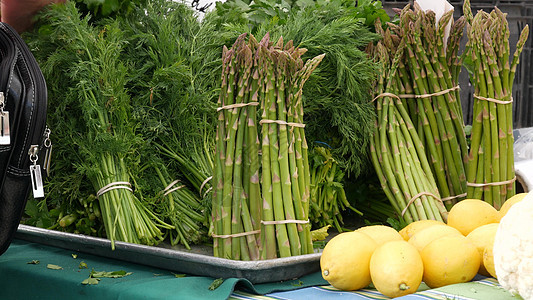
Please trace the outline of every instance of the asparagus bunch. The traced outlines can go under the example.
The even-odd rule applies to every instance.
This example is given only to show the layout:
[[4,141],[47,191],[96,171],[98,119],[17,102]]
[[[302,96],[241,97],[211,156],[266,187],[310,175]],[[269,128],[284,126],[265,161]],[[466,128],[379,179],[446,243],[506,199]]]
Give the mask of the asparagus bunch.
[[252,260],[282,257],[311,253],[312,248],[308,218],[310,177],[306,142],[303,126],[302,86],[324,56],[318,56],[304,63],[301,57],[306,51],[293,46],[291,41],[285,44],[281,38],[275,45],[270,41],[268,33],[259,43],[251,35],[246,43],[244,33],[236,41],[232,48],[223,50],[222,85],[218,106],[218,122],[216,138],[216,155],[213,182],[214,187],[212,217],[215,256],[233,259]]
[[333,157],[330,151],[323,147],[315,146],[312,151],[310,169],[311,167],[311,183],[310,206],[310,220],[315,227],[320,228],[330,225],[335,226],[338,232],[343,232],[342,226],[343,220],[342,211],[349,209],[361,215],[364,215],[360,211],[351,206],[347,199],[345,192],[343,183],[344,173],[337,162]]
[[[405,57],[399,61],[399,76],[401,80],[399,87],[399,94],[404,100],[406,107],[426,150],[430,163],[432,173],[435,178],[441,196],[449,209],[457,201],[466,198],[466,182],[465,167],[468,152],[459,94],[458,77],[461,65],[461,61],[457,54],[465,22],[463,17],[453,21],[453,11],[446,12],[437,22],[434,11],[423,11],[415,1],[414,10],[407,6],[400,12],[400,24],[396,27],[391,27],[393,37],[388,38],[394,40],[405,40]],[[445,36],[445,28],[451,22],[449,38]],[[389,34],[383,31],[383,35]]]
[[469,1],[465,1],[463,9],[468,23],[467,31],[468,41],[464,54],[465,65],[470,74],[472,83],[474,87],[474,102],[472,128],[472,138],[467,167],[468,198],[482,199],[499,209],[505,200],[515,194],[514,173],[512,106],[512,86],[521,52],[528,37],[529,29],[527,25],[522,31],[512,61],[510,61],[509,36],[509,29],[505,14],[496,7],[489,13],[480,11],[474,16],[471,10]]
[[[212,218],[215,256],[231,259],[254,260],[259,259],[259,249],[260,209],[261,202],[259,186],[258,142],[257,125],[253,123],[256,115],[256,106],[251,95],[256,94],[259,86],[257,72],[251,73],[254,65],[253,52],[259,45],[252,39],[247,45],[244,35],[240,35],[231,49],[224,48],[222,59],[222,84],[220,96],[218,102],[219,110],[216,137],[216,156],[214,164],[213,181],[215,187],[213,197]],[[231,234],[249,233],[243,236],[231,236]],[[255,153],[255,157],[251,158],[251,153]],[[249,167],[245,171],[244,166]]]
[[[376,94],[375,102],[377,114],[375,124],[375,130],[371,150],[373,164],[384,191],[397,213],[401,215],[405,221],[409,223],[414,221],[427,219],[446,220],[447,216],[447,211],[440,199],[439,191],[423,144],[414,124],[409,115],[405,100],[401,100],[398,95],[403,83],[400,73],[400,64],[408,47],[405,39],[396,45],[393,41],[384,39],[369,50],[375,59],[381,63],[381,75],[378,79],[374,90]],[[387,46],[387,42],[393,42]]]

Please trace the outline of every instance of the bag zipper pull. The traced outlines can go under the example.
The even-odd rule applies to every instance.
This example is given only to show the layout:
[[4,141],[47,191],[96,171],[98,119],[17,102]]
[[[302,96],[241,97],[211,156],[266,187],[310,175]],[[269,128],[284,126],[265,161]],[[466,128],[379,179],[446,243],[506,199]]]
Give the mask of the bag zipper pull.
[[46,171],[46,176],[50,176],[51,157],[52,153],[52,143],[50,137],[51,130],[50,130],[48,126],[46,126],[45,132],[45,136],[43,144],[45,148],[45,151],[43,165],[43,170]]
[[38,157],[37,154],[39,150],[39,145],[31,145],[28,153],[30,157],[30,162],[32,162],[32,165],[30,165],[30,173],[32,185],[32,189],[34,198],[40,198],[44,197],[44,191],[40,165],[37,164]]
[[5,100],[4,93],[0,91],[0,145],[9,145],[10,143],[10,132],[9,117],[9,113],[8,111],[4,111],[5,104]]

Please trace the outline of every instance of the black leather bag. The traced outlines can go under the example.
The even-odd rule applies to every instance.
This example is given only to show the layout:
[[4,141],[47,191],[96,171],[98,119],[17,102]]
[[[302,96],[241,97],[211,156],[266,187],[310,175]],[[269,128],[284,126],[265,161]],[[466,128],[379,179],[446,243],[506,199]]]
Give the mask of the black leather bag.
[[[45,154],[51,150],[51,145],[45,135],[46,125],[47,91],[45,81],[38,64],[25,43],[15,30],[7,24],[0,22],[0,254],[4,253],[11,241],[21,219],[27,199],[32,190],[35,198],[43,197],[41,163],[44,167],[48,164],[42,160],[44,155],[49,162],[49,155]],[[45,139],[47,145],[50,149],[45,149]]]

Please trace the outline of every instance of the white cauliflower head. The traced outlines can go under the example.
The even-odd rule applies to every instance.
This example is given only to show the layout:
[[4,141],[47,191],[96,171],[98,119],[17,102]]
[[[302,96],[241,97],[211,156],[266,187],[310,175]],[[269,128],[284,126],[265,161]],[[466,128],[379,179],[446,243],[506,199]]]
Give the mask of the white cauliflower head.
[[533,192],[530,192],[523,200],[513,205],[501,220],[495,238],[493,250],[495,269],[498,280],[502,287],[514,294],[518,293],[524,300],[533,299],[533,232],[532,228],[533,222]]

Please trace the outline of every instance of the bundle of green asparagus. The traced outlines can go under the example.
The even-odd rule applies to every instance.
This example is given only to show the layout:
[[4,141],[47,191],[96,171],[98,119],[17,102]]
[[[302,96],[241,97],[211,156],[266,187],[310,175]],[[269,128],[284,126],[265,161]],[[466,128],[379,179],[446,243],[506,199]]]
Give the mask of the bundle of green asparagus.
[[214,246],[214,255],[218,257],[246,260],[266,259],[312,253],[308,215],[309,205],[309,166],[303,120],[302,88],[304,83],[322,59],[323,55],[315,57],[304,64],[301,57],[306,50],[294,47],[291,41],[285,44],[281,38],[275,45],[270,41],[268,33],[259,43],[251,35],[246,43],[244,34],[239,37],[231,48],[223,50],[222,84],[218,107],[218,122],[216,138],[216,155],[213,182],[214,187],[212,217]]
[[[457,54],[465,22],[464,18],[453,20],[453,11],[449,11],[437,20],[434,12],[430,10],[423,11],[415,1],[413,8],[409,5],[400,11],[399,25],[388,23],[385,29],[378,21],[375,31],[384,38],[375,49],[379,55],[388,55],[390,65],[393,60],[395,70],[389,70],[390,76],[383,78],[376,91],[379,95],[384,92],[392,93],[391,98],[384,97],[377,102],[378,114],[378,127],[388,126],[399,121],[383,119],[380,111],[397,101],[398,109],[405,110],[406,115],[401,117],[408,127],[411,121],[429,165],[429,170],[424,169],[424,176],[428,176],[430,181],[434,181],[440,196],[437,205],[441,214],[430,214],[404,215],[406,221],[430,218],[446,218],[446,212],[440,204],[444,203],[449,208],[457,201],[466,198],[466,182],[465,167],[468,151],[459,96],[458,76],[462,62]],[[396,180],[403,181],[410,176],[407,170],[396,166]],[[401,201],[409,201],[414,194],[406,192],[406,186],[397,186],[404,194]],[[380,158],[374,158],[376,167],[384,171]],[[397,206],[401,206],[398,197],[388,196]],[[397,193],[396,188],[389,185],[390,192]],[[418,155],[423,167],[424,158]],[[379,151],[388,151],[383,148],[374,148]],[[378,134],[383,135],[386,129],[382,129]],[[449,24],[450,32],[445,31]],[[375,139],[374,147],[379,144]],[[389,67],[384,65],[385,71]],[[396,151],[393,145],[392,151]]]
[[[465,22],[463,17],[453,21],[453,11],[448,11],[438,21],[431,10],[423,11],[415,1],[413,9],[406,7],[401,11],[399,27],[393,28],[393,32],[406,41],[405,57],[400,62],[399,72],[402,83],[399,91],[409,110],[409,114],[425,147],[438,188],[443,200],[449,209],[456,201],[466,198],[466,184],[465,167],[468,152],[459,93],[458,78],[461,65],[461,61],[457,54]],[[446,37],[445,28],[451,23],[449,37]]]
[[520,55],[528,37],[529,29],[527,25],[522,31],[516,47],[512,61],[509,61],[509,29],[505,14],[495,7],[490,13],[480,11],[474,16],[471,10],[469,1],[465,1],[463,9],[468,23],[467,35],[468,41],[464,55],[464,63],[471,76],[471,81],[474,87],[474,102],[472,128],[472,138],[467,168],[468,198],[482,199],[499,209],[505,200],[515,194],[514,154],[513,149],[514,142],[512,116],[512,87]]
[[434,178],[424,146],[409,115],[405,101],[398,97],[402,82],[399,65],[408,47],[403,39],[396,47],[385,46],[387,39],[379,42],[369,50],[375,59],[381,63],[382,71],[374,89],[376,96],[374,100],[377,114],[375,129],[371,150],[373,164],[384,191],[398,214],[408,223],[418,220],[429,219],[446,220],[447,211],[442,201]]

